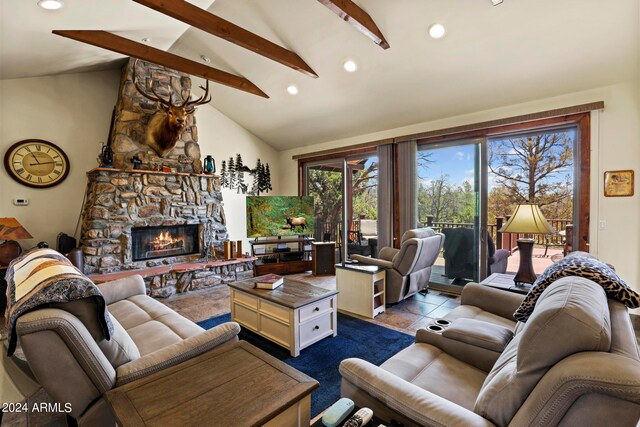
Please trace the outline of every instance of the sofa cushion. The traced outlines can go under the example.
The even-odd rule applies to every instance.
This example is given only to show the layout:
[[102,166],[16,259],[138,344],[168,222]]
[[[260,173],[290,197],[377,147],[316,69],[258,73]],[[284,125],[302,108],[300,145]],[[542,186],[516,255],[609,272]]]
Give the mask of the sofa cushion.
[[498,425],[507,425],[538,382],[553,365],[571,354],[586,351],[608,351],[611,343],[611,331],[609,310],[605,293],[601,286],[587,279],[576,277],[569,277],[558,280],[542,293],[528,322],[518,329],[514,338],[500,356],[485,381],[476,401],[474,411]]
[[537,300],[547,287],[562,277],[573,276],[586,278],[601,285],[605,291],[608,297],[615,299],[623,303],[629,308],[640,308],[640,294],[629,287],[615,272],[612,268],[593,257],[573,254],[548,267],[535,281],[530,291],[514,314],[515,319],[526,322],[533,310]]
[[136,295],[109,305],[109,311],[120,323],[139,349],[140,355],[143,356],[159,349],[200,333],[205,330],[177,313],[158,301],[146,295]]
[[122,365],[136,359],[140,358],[140,353],[136,345],[115,317],[111,315],[111,321],[114,327],[114,333],[110,340],[103,339],[98,341],[98,345],[109,361],[114,368],[117,368]]
[[432,345],[421,343],[416,343],[404,349],[382,364],[381,368],[409,382],[472,411],[476,398],[486,376],[486,372],[458,360]]

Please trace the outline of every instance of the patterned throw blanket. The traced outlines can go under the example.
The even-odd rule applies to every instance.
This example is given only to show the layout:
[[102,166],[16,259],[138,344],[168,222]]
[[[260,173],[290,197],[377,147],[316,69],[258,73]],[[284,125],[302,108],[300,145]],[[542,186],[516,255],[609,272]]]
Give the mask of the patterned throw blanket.
[[93,282],[75,268],[66,257],[51,249],[36,249],[25,253],[12,261],[7,270],[6,276],[7,284],[7,305],[5,315],[9,343],[7,355],[11,356],[15,350],[17,339],[15,328],[17,320],[20,316],[35,309],[45,307],[51,303],[61,303],[88,298],[92,298],[96,304],[96,316],[105,336],[109,340],[113,332],[113,327],[108,314],[103,296]]

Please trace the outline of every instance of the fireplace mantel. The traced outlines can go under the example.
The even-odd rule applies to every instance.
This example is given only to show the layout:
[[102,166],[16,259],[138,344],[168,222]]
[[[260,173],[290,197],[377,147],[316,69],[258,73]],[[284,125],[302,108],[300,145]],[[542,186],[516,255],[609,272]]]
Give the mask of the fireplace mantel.
[[190,173],[184,172],[170,172],[158,171],[139,169],[126,169],[104,168],[98,167],[87,171],[87,175],[91,175],[92,173],[104,171],[105,172],[120,173],[143,174],[165,175],[186,176],[200,177],[215,178],[220,178],[220,176],[215,174]]

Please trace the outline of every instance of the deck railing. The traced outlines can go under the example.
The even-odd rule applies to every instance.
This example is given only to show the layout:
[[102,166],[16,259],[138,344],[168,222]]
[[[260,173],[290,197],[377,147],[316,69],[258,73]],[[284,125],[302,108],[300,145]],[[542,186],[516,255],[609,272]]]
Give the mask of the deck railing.
[[[551,246],[563,246],[565,243],[567,226],[571,226],[573,220],[569,219],[546,219],[556,231],[556,234],[546,235],[537,234],[532,236],[538,245]],[[494,241],[497,249],[510,249],[516,247],[516,240],[523,235],[516,233],[502,233],[498,231],[508,220],[510,216],[504,217],[497,217],[495,224],[487,224],[487,231]],[[473,228],[473,223],[461,223],[442,221],[433,221],[433,217],[428,217],[421,225],[431,227],[440,230],[447,228]]]

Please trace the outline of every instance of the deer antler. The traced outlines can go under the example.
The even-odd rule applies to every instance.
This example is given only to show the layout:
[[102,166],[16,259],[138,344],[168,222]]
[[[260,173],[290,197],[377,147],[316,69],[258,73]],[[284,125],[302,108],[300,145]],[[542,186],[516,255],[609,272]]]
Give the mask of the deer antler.
[[148,99],[155,102],[159,102],[168,108],[170,108],[173,106],[171,97],[171,93],[168,101],[164,99],[159,95],[156,92],[152,84],[151,90],[154,95],[155,96],[151,96],[146,93],[144,89],[142,89],[138,83],[137,78],[137,67],[138,59],[136,59],[133,69],[134,70],[133,75],[133,82],[139,93]]
[[189,96],[183,105],[187,113],[193,113],[196,106],[205,104],[210,102],[211,98],[209,95],[209,82],[210,81],[206,80],[206,87],[201,86],[199,87],[205,91],[203,95],[195,100],[191,101]]

